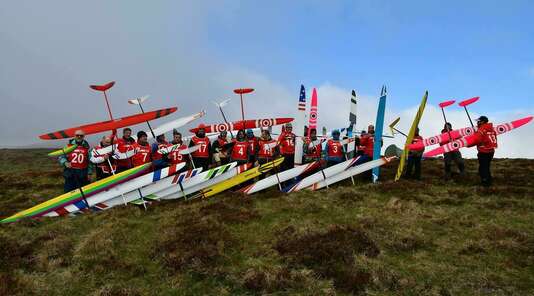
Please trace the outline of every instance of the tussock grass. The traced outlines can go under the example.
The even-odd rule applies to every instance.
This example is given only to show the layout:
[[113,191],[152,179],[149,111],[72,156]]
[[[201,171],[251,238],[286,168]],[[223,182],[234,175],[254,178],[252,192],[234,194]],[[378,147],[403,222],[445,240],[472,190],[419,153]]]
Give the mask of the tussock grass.
[[[355,187],[350,180],[317,192],[305,191],[290,194],[279,193],[276,188],[247,197],[231,191],[205,200],[156,202],[146,210],[132,206],[115,208],[108,211],[74,217],[34,220],[0,226],[0,295],[200,295],[271,294],[332,295],[534,295],[534,160],[500,159],[494,161],[495,186],[488,189],[477,186],[476,161],[466,160],[468,171],[464,179],[442,180],[443,166],[440,160],[424,160],[422,181],[391,181],[396,171],[396,163],[383,167],[381,184],[370,184],[359,176]],[[46,150],[5,150],[0,150],[0,216],[4,217],[62,193],[62,174],[54,160],[46,157]]]

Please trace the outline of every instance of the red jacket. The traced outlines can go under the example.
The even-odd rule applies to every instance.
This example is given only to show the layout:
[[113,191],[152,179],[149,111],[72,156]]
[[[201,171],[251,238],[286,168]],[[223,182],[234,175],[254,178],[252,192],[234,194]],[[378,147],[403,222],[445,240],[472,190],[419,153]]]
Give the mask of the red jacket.
[[[122,153],[134,149],[134,147],[136,143],[134,139],[132,138],[127,139],[121,138],[120,137],[117,141],[117,150]],[[131,168],[132,166],[132,160],[128,158],[129,159],[125,159],[117,160],[117,166],[121,168]]]
[[485,123],[477,129],[475,134],[477,146],[477,150],[482,153],[493,153],[498,146],[497,141],[497,135],[493,127],[492,123]]
[[248,160],[249,154],[250,145],[248,141],[246,140],[242,141],[238,141],[234,139],[234,144],[232,149],[231,158],[234,160]]
[[135,143],[136,154],[132,157],[132,161],[134,166],[138,166],[146,163],[150,163],[152,160],[151,152],[151,148],[149,144],[143,145],[145,146],[138,144],[140,143]]
[[332,139],[329,139],[327,143],[327,150],[326,152],[328,157],[334,157],[338,158],[339,157],[343,157],[343,147],[340,141],[336,141]]
[[77,146],[76,149],[71,152],[67,155],[67,159],[70,163],[72,168],[77,169],[85,169],[88,167],[89,161],[89,149],[83,146]]
[[363,150],[365,155],[370,156],[368,157],[373,158],[374,140],[374,134],[364,134],[366,135],[362,135],[360,139],[360,145],[363,146]]
[[321,158],[322,147],[322,143],[319,141],[317,142],[320,142],[316,145],[312,147],[309,147],[310,143],[312,143],[312,141],[309,136],[304,139],[305,148],[304,151],[306,151],[305,157],[312,159],[317,159]]
[[[116,160],[111,157],[108,158],[109,162],[106,160],[102,162],[98,163],[96,163],[97,168],[103,173],[106,174],[110,174],[114,173],[117,169]],[[105,148],[101,145],[98,145],[93,148],[96,150],[103,148]],[[106,155],[111,156],[111,152]],[[111,168],[110,166],[111,163]]]
[[198,138],[196,135],[191,138],[191,142],[189,146],[189,147],[193,146],[200,145],[199,149],[192,153],[192,157],[203,158],[209,158],[209,153],[210,153],[209,149],[211,149],[209,137]]
[[152,153],[151,155],[153,160],[159,160],[163,158],[163,154],[159,152],[160,149],[172,146],[173,145],[167,142],[163,142],[165,143],[153,143],[152,146]]
[[[186,145],[182,143],[181,146],[175,149],[173,150],[175,151],[170,152],[168,156],[170,164],[176,164],[187,161],[186,160],[186,155],[184,155],[180,154],[180,151],[188,148],[187,147]],[[170,146],[174,145],[176,144],[172,144]]]
[[260,139],[258,143],[259,148],[258,155],[259,158],[273,158],[276,149],[275,148],[277,147],[269,147],[274,143],[276,143],[276,141],[271,139],[272,140],[264,140]]
[[286,132],[282,132],[279,137],[278,140],[280,149],[280,153],[283,155],[293,155],[295,152],[295,134]]
[[256,137],[252,137],[254,138],[247,138],[248,144],[249,142],[250,151],[252,155],[256,155],[258,151],[258,143],[259,139]]

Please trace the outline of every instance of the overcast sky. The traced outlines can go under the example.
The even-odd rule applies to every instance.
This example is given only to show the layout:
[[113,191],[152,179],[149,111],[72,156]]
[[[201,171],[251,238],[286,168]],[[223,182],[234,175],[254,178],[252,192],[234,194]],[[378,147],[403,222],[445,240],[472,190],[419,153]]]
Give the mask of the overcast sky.
[[[351,88],[361,95],[358,130],[374,121],[378,96],[383,83],[389,87],[387,122],[401,115],[400,130],[407,130],[425,90],[430,91],[429,103],[421,125],[422,135],[427,136],[437,134],[443,125],[440,112],[435,106],[443,100],[481,96],[480,102],[470,107],[474,115],[488,115],[493,122],[499,123],[534,114],[534,22],[531,17],[534,5],[527,1],[446,1],[194,1],[16,1],[4,2],[0,15],[0,40],[2,57],[0,71],[0,146],[22,146],[45,142],[36,138],[41,133],[108,119],[104,101],[100,94],[89,89],[88,85],[116,80],[116,84],[109,93],[114,117],[138,113],[137,107],[127,104],[128,98],[150,94],[145,109],[179,106],[179,112],[157,121],[153,125],[203,110],[208,112],[204,123],[220,122],[221,118],[210,101],[234,98],[226,109],[231,120],[239,117],[239,101],[231,89],[250,86],[257,90],[245,100],[247,117],[293,116],[301,83],[311,92],[311,87],[317,87],[319,96],[319,125],[331,128],[345,126],[348,118],[348,103]],[[534,157],[534,123],[500,138],[498,157]],[[469,125],[465,115],[459,107],[450,107],[447,113],[455,128]],[[400,137],[390,142],[402,143]],[[475,155],[472,149],[465,154]]]

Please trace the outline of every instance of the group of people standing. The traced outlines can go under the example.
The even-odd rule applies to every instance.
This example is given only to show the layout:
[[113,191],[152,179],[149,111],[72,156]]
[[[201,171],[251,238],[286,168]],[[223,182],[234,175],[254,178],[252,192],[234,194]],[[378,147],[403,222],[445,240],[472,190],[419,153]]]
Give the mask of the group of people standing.
[[[477,128],[475,134],[477,146],[477,156],[479,164],[478,171],[482,185],[487,187],[492,185],[491,164],[497,146],[497,135],[493,128],[493,124],[491,124],[486,116],[480,116],[477,120]],[[444,153],[444,176],[447,181],[452,178],[452,169],[453,163],[458,169],[458,173],[461,177],[465,175],[465,165],[460,151],[456,150]],[[424,152],[424,148],[409,151],[406,176],[408,178],[414,178],[419,180],[421,177],[421,160]],[[441,133],[446,134],[452,132],[452,123],[446,122]],[[423,141],[418,128],[416,128],[414,137],[412,143]],[[440,146],[448,144],[450,140],[440,141]]]
[[[227,131],[221,131],[217,138],[212,142],[205,133],[206,125],[199,125],[197,131],[187,145],[182,138],[182,134],[174,129],[172,141],[168,142],[164,134],[156,136],[156,142],[151,145],[148,143],[146,131],[138,131],[136,140],[131,136],[133,131],[129,128],[123,129],[121,138],[115,140],[116,145],[109,153],[99,154],[99,149],[112,145],[115,135],[104,136],[98,145],[91,149],[82,130],[76,131],[74,138],[69,141],[70,145],[77,145],[73,151],[59,158],[59,162],[64,167],[65,193],[90,183],[90,176],[95,169],[98,180],[146,163],[152,163],[155,170],[171,165],[186,162],[183,170],[201,166],[204,170],[236,161],[238,165],[248,163],[259,165],[266,163],[280,156],[285,158],[279,170],[286,170],[294,167],[296,136],[293,132],[291,122],[282,127],[282,131],[275,140],[268,129],[262,129],[260,137],[256,137],[252,130],[241,130],[229,139]],[[334,130],[328,140],[318,137],[316,129],[307,130],[302,142],[303,157],[302,164],[324,159],[324,166],[335,165],[351,157],[359,156],[358,163],[363,163],[373,159],[374,139],[374,125],[369,125],[367,131],[362,131],[359,137],[341,139],[340,130]],[[477,119],[477,130],[479,169],[482,185],[489,186],[492,182],[490,164],[497,146],[496,134],[492,125],[484,115]],[[421,179],[421,161],[424,149],[409,151],[406,177]],[[444,154],[445,177],[450,179],[452,163],[456,164],[460,174],[465,174],[465,166],[460,151],[452,151]],[[446,122],[442,133],[452,131],[452,124]],[[423,141],[417,129],[412,143]],[[347,151],[348,142],[353,142],[354,151]],[[117,158],[112,155],[124,155],[126,156]],[[442,146],[448,142],[441,142]]]

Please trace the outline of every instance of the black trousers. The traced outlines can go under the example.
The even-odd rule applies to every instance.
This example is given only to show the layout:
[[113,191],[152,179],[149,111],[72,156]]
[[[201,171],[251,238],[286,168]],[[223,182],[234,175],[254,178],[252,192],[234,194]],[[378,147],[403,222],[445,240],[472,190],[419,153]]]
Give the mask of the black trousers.
[[280,166],[280,171],[284,171],[288,169],[290,169],[294,167],[294,154],[285,154],[283,155],[284,159],[281,165]]
[[65,180],[64,187],[64,193],[69,192],[80,187],[82,187],[90,183],[88,177],[88,169],[81,169],[65,168],[63,174]]
[[229,163],[230,161],[231,160],[227,157],[221,157],[220,160],[221,165],[224,165]]
[[485,186],[490,186],[492,183],[492,179],[490,167],[494,154],[494,152],[488,153],[484,153],[480,152],[477,154],[479,165],[479,173],[481,180],[482,185]]
[[444,154],[445,175],[447,178],[451,176],[451,168],[453,161],[457,166],[460,173],[461,174],[463,174],[465,170],[465,167],[463,159],[460,151],[453,151]]
[[205,171],[208,169],[210,163],[209,159],[210,161],[209,157],[193,157],[192,160],[193,161],[196,168],[202,167],[204,172]]
[[408,158],[406,176],[408,177],[412,177],[418,180],[421,178],[421,161],[422,157],[420,156],[409,156]]
[[100,180],[111,176],[114,174],[111,173],[104,173],[100,168],[96,168],[96,180]]

